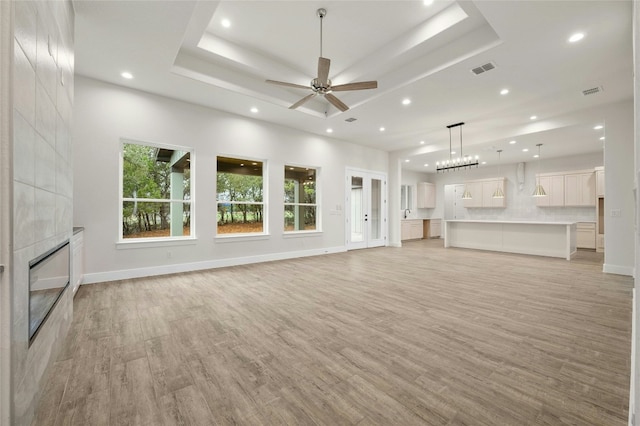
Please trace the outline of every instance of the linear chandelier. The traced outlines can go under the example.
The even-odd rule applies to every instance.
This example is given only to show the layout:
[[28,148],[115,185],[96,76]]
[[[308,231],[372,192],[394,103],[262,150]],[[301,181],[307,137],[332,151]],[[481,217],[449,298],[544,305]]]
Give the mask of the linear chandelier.
[[[471,156],[464,156],[462,150],[462,127],[465,123],[463,122],[458,123],[446,126],[449,130],[450,142],[450,147],[449,151],[450,159],[440,162],[441,161],[436,162],[436,168],[437,172],[454,171],[470,168],[474,166],[478,167],[479,162],[478,161],[479,157],[475,155],[475,158]],[[452,156],[452,133],[451,129],[455,127],[460,127],[460,157],[454,158]]]

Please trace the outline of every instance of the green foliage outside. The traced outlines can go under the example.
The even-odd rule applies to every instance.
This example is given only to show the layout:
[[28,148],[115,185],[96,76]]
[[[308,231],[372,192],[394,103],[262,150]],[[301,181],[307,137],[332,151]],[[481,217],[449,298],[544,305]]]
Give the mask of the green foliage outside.
[[[296,214],[301,218],[302,224],[302,229],[306,230],[315,229],[316,221],[316,210],[315,206],[304,206],[300,207],[294,206],[285,206],[285,230],[294,230],[295,226],[295,218]],[[314,181],[306,181],[302,183],[303,193],[299,200],[296,201],[296,179],[285,179],[285,198],[284,203],[316,204],[316,186]]]
[[[257,204],[263,202],[263,176],[245,175],[222,172],[217,172],[217,204],[218,208],[217,217],[218,225],[238,223],[261,223],[263,220],[263,204]],[[230,203],[232,202],[243,202],[243,204]]]
[[[134,144],[123,144],[123,198],[133,198],[137,201],[124,201],[123,206],[123,237],[146,236],[141,234],[162,230],[170,230],[170,183],[171,167],[168,162],[156,161],[157,148]],[[184,169],[183,179],[184,185],[183,200],[190,200],[190,169]],[[190,203],[184,203],[183,227],[190,227]],[[145,199],[166,199],[168,202],[144,202]]]

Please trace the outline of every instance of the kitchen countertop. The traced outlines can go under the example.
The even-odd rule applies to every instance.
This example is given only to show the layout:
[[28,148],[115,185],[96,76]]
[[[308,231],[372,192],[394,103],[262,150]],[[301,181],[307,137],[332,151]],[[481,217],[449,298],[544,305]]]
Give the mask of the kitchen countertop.
[[499,224],[521,224],[544,225],[573,225],[578,222],[572,222],[564,221],[558,222],[536,221],[509,221],[505,220],[501,221],[493,220],[446,220],[446,222],[459,223],[487,223],[492,224],[490,223]]

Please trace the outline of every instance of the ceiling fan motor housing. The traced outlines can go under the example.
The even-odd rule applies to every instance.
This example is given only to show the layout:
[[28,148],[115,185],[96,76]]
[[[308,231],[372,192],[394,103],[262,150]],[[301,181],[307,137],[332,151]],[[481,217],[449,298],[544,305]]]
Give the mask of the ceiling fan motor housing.
[[331,91],[331,80],[327,79],[327,81],[326,85],[323,85],[321,81],[320,82],[318,78],[314,78],[311,82],[310,84],[313,91],[319,94],[323,94],[330,93]]

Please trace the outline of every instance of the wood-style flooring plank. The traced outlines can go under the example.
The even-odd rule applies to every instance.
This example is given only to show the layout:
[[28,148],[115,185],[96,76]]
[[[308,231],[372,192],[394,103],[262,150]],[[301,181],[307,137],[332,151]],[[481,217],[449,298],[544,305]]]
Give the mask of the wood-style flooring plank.
[[50,425],[388,425],[584,425],[623,426],[627,420],[630,360],[632,278],[601,273],[603,254],[579,251],[571,260],[443,248],[441,239],[405,243],[402,248],[378,248],[337,254],[82,286],[75,297],[73,325],[46,386],[33,426]]

